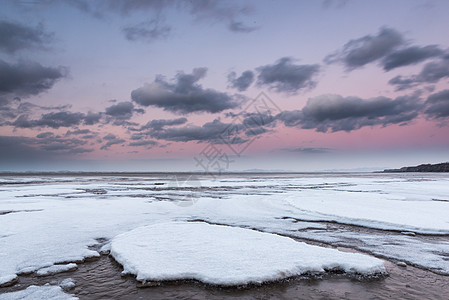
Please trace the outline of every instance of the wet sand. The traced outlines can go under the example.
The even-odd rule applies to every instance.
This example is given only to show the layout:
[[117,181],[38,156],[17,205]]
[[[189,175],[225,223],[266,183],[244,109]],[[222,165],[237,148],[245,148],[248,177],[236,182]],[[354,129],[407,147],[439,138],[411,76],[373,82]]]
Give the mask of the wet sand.
[[68,291],[81,299],[91,300],[96,299],[231,299],[237,298],[242,299],[447,299],[449,291],[449,276],[440,275],[410,266],[400,267],[390,262],[386,262],[386,267],[390,276],[371,279],[365,279],[349,278],[343,274],[331,274],[325,275],[321,278],[293,278],[288,280],[261,285],[242,288],[223,288],[207,285],[193,281],[169,282],[154,287],[144,287],[132,276],[121,276],[122,267],[109,255],[102,255],[100,258],[80,263],[77,271],[56,274],[51,276],[39,277],[34,274],[20,276],[18,283],[13,286],[0,289],[0,293],[14,291],[26,288],[30,285],[57,284],[67,278],[72,278],[76,283],[76,287]]

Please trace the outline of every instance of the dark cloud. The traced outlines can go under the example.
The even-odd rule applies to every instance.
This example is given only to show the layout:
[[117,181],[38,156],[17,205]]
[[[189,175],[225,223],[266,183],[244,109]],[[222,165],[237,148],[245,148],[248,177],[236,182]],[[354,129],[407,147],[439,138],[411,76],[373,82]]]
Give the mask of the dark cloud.
[[246,70],[248,71],[244,71],[238,78],[236,73],[235,72],[231,72],[228,76],[228,78],[229,86],[238,90],[239,91],[245,91],[253,82],[255,78],[255,76],[253,72],[249,70]]
[[85,135],[90,133],[92,132],[88,129],[86,129],[78,130],[80,129],[72,131],[68,130],[65,135],[65,136],[76,135]]
[[37,138],[33,138],[17,136],[0,136],[0,161],[6,163],[15,162],[19,162],[54,160],[64,155],[86,153],[94,150],[82,147],[87,142],[76,139],[65,139],[48,133],[39,134]]
[[266,111],[265,112],[255,113],[245,113],[240,116],[243,118],[241,124],[246,128],[250,128],[252,129],[257,128],[268,127],[272,127],[275,125],[276,117],[272,116],[270,112]]
[[184,118],[170,119],[163,119],[153,120],[149,122],[145,125],[141,127],[138,131],[147,130],[147,129],[154,130],[161,130],[165,127],[170,126],[182,125],[186,123],[187,119],[183,117]]
[[53,35],[44,31],[42,24],[36,27],[33,27],[17,23],[5,21],[0,21],[0,51],[2,51],[9,54],[13,54],[21,50],[45,49],[45,47],[53,40]]
[[247,25],[239,19],[251,13],[252,8],[248,6],[244,6],[226,1],[196,0],[198,1],[184,1],[180,2],[190,11],[190,14],[198,20],[209,20],[213,22],[221,22],[227,24],[230,31],[238,33],[246,33],[251,32],[257,29],[256,27],[252,27]]
[[269,131],[265,128],[261,127],[256,127],[258,128],[253,128],[245,131],[245,135],[249,137],[256,136],[263,134]]
[[84,12],[89,13],[97,17],[101,17],[108,13],[117,13],[123,16],[128,16],[134,13],[143,13],[152,17],[164,17],[166,9],[175,9],[181,12],[185,12],[192,16],[195,21],[200,22],[208,21],[212,23],[219,23],[226,24],[229,30],[233,32],[250,32],[257,29],[244,24],[240,18],[247,16],[251,11],[251,7],[237,3],[233,3],[226,1],[196,0],[195,1],[183,0],[178,1],[156,0],[149,1],[147,0],[129,0],[125,1],[119,0],[104,0],[96,1],[78,0],[74,1],[72,0],[67,2]]
[[[149,132],[150,136],[156,139],[169,141],[184,142],[192,141],[205,142],[210,142],[214,144],[235,143],[244,143],[246,140],[234,135],[240,133],[233,130],[237,129],[241,133],[244,128],[240,125],[233,126],[233,124],[222,123],[219,119],[214,120],[214,121],[206,123],[202,126],[188,126],[177,128],[169,128],[162,130]],[[228,134],[228,129],[232,126],[233,132]]]
[[145,140],[141,141],[133,142],[129,143],[129,146],[154,146],[158,144],[156,141],[148,140]]
[[102,145],[100,149],[103,150],[108,150],[110,146],[118,144],[122,144],[126,142],[124,139],[121,139],[117,137],[113,134],[109,134],[105,136],[104,135],[103,140],[108,141],[103,145]]
[[22,115],[18,117],[15,121],[9,124],[19,128],[47,127],[57,129],[61,127],[70,127],[82,124],[82,123],[87,124],[85,120],[86,120],[87,116],[85,114],[77,112],[75,113],[63,111],[61,112],[43,114],[40,119],[34,120],[29,120],[27,115]]
[[364,99],[356,97],[343,97],[339,95],[323,95],[309,99],[305,107],[299,111],[287,111],[281,113],[275,117],[283,122],[287,126],[297,126],[306,129],[315,129],[320,132],[326,132],[330,130],[333,132],[340,131],[352,131],[367,126],[398,124],[407,122],[416,118],[422,105],[418,96],[404,96],[394,99],[383,97]]
[[211,141],[217,139],[220,134],[224,132],[229,125],[222,122],[218,120],[213,120],[215,121],[206,123],[202,126],[187,126],[179,128],[168,128],[164,130],[155,130],[150,133],[153,138],[165,140],[170,141],[185,142],[190,141]]
[[449,59],[443,59],[443,60],[428,62],[430,63],[425,64],[423,68],[419,74],[406,77],[402,76],[397,76],[393,78],[389,81],[389,84],[396,86],[396,90],[403,90],[411,88],[421,84],[435,83],[444,78],[449,77]]
[[99,123],[102,116],[102,115],[103,114],[99,113],[88,112],[88,113],[84,118],[84,124],[87,125],[93,125]]
[[178,113],[207,112],[214,113],[220,112],[224,110],[238,107],[239,103],[236,98],[224,93],[211,89],[205,89],[196,82],[205,77],[207,68],[195,68],[191,74],[177,73],[174,84],[169,83],[159,76],[153,83],[147,84],[142,87],[132,91],[131,96],[132,100],[143,106],[154,106],[162,108],[167,111]]
[[303,114],[301,110],[294,110],[292,111],[284,111],[277,115],[276,118],[282,121],[285,125],[286,126],[291,127],[295,127],[300,125],[303,119]]
[[416,64],[430,58],[437,57],[445,53],[436,45],[430,45],[422,47],[418,46],[413,46],[395,51],[386,56],[382,61],[382,64],[385,71],[389,71],[395,68],[410,65]]
[[117,125],[132,124],[127,122],[127,120],[131,119],[133,115],[135,112],[140,113],[144,113],[144,109],[136,109],[134,108],[134,104],[131,102],[121,102],[119,103],[106,108],[105,113],[107,117],[107,122],[112,121],[114,125]]
[[46,139],[54,136],[54,133],[50,132],[43,132],[45,133],[41,133],[36,136],[38,138],[42,138]]
[[132,41],[139,41],[152,42],[159,39],[164,39],[168,37],[171,31],[171,27],[159,23],[161,22],[157,20],[152,20],[148,22],[143,22],[132,26],[128,26],[123,28],[123,32],[127,40]]
[[315,87],[316,83],[313,78],[319,71],[320,67],[316,64],[312,65],[295,65],[292,58],[285,57],[278,60],[274,65],[267,65],[257,68],[258,74],[257,82],[259,86],[265,85],[278,92],[295,93],[302,89],[312,88]]
[[429,117],[434,118],[444,118],[449,117],[449,90],[447,89],[433,94],[428,97],[426,103],[427,108],[425,112]]
[[267,112],[263,113],[247,113],[235,115],[232,123],[223,123],[218,118],[201,126],[190,125],[176,128],[164,128],[154,129],[146,132],[147,135],[155,139],[161,140],[181,142],[195,141],[202,142],[209,142],[213,144],[240,144],[248,141],[247,137],[253,137],[269,131],[265,128],[274,127],[276,119]]
[[21,161],[38,160],[48,156],[48,154],[43,151],[39,151],[35,146],[35,142],[33,138],[14,136],[0,136],[0,159],[3,163],[7,163],[13,161]]
[[252,27],[247,25],[242,22],[238,21],[230,21],[230,23],[228,27],[230,31],[240,33],[248,33],[254,31],[258,29],[257,27]]
[[133,116],[134,106],[132,102],[121,102],[119,103],[106,108],[105,113],[106,115],[121,119],[129,119]]
[[350,41],[344,45],[342,50],[330,55],[325,58],[325,63],[330,63],[341,62],[350,70],[358,68],[382,58],[390,53],[399,46],[404,45],[404,40],[402,34],[395,30],[390,28],[381,28],[378,34],[374,36],[373,35],[369,35]]
[[77,154],[91,152],[94,150],[80,147],[88,143],[86,141],[74,138],[62,138],[59,136],[55,136],[52,132],[47,132],[42,134],[37,135],[38,140],[34,142],[39,148],[41,150],[60,153],[61,154]]
[[35,113],[39,111],[48,111],[55,110],[59,111],[64,110],[71,108],[71,105],[47,106],[42,106],[38,105],[28,102],[22,102],[20,98],[16,97],[12,99],[8,99],[8,97],[5,97],[6,101],[2,103],[1,101],[2,97],[0,97],[0,120],[13,119],[17,118],[20,114],[26,114]]
[[328,153],[334,150],[330,148],[316,147],[290,147],[288,148],[282,148],[279,150],[290,152],[300,153],[309,154],[319,154]]
[[112,140],[116,139],[116,136],[113,134],[108,134],[102,138],[104,139],[102,140]]
[[10,64],[0,59],[0,96],[10,95],[14,97],[26,97],[39,94],[51,88],[57,80],[61,79],[67,75],[67,69],[63,67],[51,68],[53,67],[45,67],[36,62],[26,61],[21,61],[16,64]]

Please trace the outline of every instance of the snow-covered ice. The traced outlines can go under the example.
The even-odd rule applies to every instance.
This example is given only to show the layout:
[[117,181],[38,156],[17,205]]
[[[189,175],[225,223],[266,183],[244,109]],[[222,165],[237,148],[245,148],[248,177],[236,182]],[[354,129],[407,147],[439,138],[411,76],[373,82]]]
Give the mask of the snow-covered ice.
[[8,275],[2,276],[0,278],[0,287],[8,285],[18,280],[18,276],[15,274],[10,274],[12,275]]
[[124,273],[136,275],[138,281],[152,281],[194,279],[210,284],[223,285],[242,285],[252,283],[260,283],[278,280],[307,273],[316,274],[322,273],[328,270],[341,270],[347,273],[367,275],[376,275],[386,273],[383,261],[373,257],[356,253],[341,252],[337,250],[310,245],[289,238],[242,228],[215,225],[199,222],[172,222],[141,227],[120,235],[114,238],[111,245],[111,254],[124,268]]
[[71,278],[67,278],[62,281],[61,282],[59,285],[64,291],[67,291],[73,289],[76,285],[75,281]]
[[77,300],[78,298],[72,295],[64,293],[60,286],[55,286],[47,285],[41,286],[33,286],[35,285],[30,286],[24,290],[13,292],[8,293],[0,294],[0,300],[61,300]]
[[77,269],[77,264],[73,263],[69,263],[69,264],[58,265],[54,265],[52,266],[39,269],[36,273],[39,276],[46,276],[63,272],[72,271]]
[[[449,274],[449,243],[445,237],[449,232],[449,174],[325,174],[255,175],[223,175],[214,180],[206,176],[198,176],[187,181],[173,180],[174,175],[124,176],[70,177],[66,176],[6,178],[0,181],[0,282],[13,281],[17,274],[32,272],[58,264],[81,261],[88,257],[99,257],[99,252],[109,250],[109,241],[118,235],[140,227],[165,222],[201,220],[235,227],[254,228],[264,232],[309,239],[355,248],[381,257],[385,257],[430,269],[439,273]],[[360,228],[365,227],[381,229],[374,232],[337,228],[333,228],[335,224],[349,224]],[[427,234],[440,234],[441,238],[427,236]],[[418,234],[405,235],[400,232],[413,232]],[[185,200],[184,205],[178,204]]]

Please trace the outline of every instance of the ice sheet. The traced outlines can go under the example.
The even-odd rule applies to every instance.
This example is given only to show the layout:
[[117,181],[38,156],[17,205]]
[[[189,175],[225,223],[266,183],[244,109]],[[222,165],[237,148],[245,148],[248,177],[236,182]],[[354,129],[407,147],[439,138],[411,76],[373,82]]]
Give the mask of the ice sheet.
[[[329,230],[329,221],[390,230],[427,233],[449,234],[449,176],[445,174],[400,174],[396,175],[376,174],[301,174],[284,176],[274,175],[226,175],[214,180],[207,176],[184,180],[174,180],[172,176],[130,177],[36,178],[28,177],[19,184],[0,184],[0,277],[13,277],[17,274],[35,271],[58,263],[73,262],[92,256],[99,256],[98,250],[113,237],[138,227],[168,221],[203,220],[210,222],[248,228],[256,228],[261,231],[308,238],[336,244],[349,239],[356,241],[349,246],[384,257],[390,257],[427,268],[449,271],[449,252],[447,244],[438,240],[428,241],[416,236],[405,237],[392,242],[385,234],[373,235],[347,231],[336,233]],[[107,193],[94,193],[102,189]]]

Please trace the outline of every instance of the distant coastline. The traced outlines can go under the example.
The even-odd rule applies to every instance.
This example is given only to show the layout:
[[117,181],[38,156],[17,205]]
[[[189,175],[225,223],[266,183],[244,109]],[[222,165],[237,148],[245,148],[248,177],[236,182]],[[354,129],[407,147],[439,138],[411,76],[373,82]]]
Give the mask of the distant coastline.
[[431,164],[422,164],[417,166],[403,167],[399,169],[387,169],[382,172],[385,173],[389,173],[410,172],[449,172],[449,162],[445,162],[447,163]]

